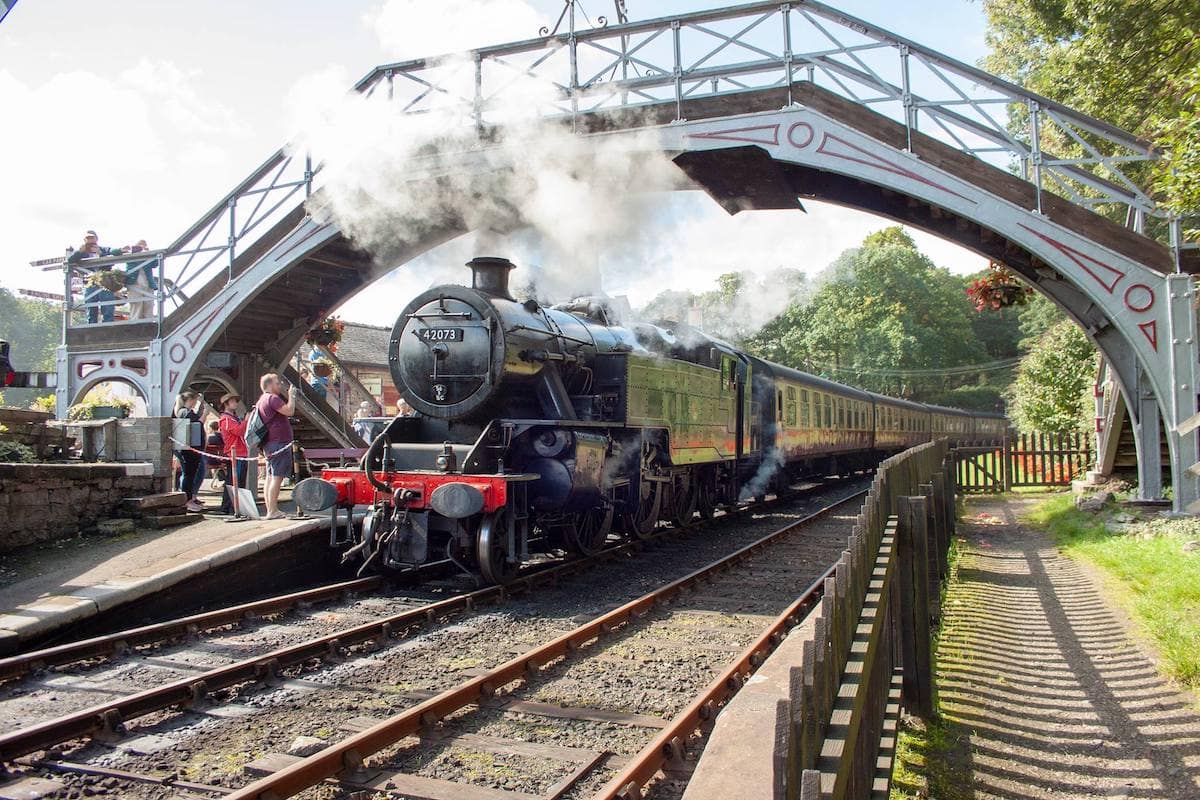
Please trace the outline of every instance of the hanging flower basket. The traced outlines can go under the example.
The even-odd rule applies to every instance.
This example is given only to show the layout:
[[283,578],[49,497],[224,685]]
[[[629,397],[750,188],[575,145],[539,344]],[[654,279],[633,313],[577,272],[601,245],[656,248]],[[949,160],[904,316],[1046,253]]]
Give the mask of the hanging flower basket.
[[101,268],[91,273],[86,277],[85,285],[91,288],[99,288],[107,290],[111,292],[116,292],[125,286],[124,274],[115,272],[107,268]]
[[978,312],[987,309],[997,310],[1027,303],[1033,295],[1033,289],[1024,284],[1010,271],[1002,265],[992,262],[986,275],[970,284],[966,291]]
[[343,339],[345,324],[339,318],[330,316],[323,319],[306,334],[305,340],[309,345],[322,347],[330,352],[336,352],[338,343]]

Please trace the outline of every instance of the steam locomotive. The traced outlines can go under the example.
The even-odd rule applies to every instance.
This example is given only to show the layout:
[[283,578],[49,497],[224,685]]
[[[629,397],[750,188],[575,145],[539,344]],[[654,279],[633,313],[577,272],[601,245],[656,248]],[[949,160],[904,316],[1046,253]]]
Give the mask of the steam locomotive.
[[432,561],[448,560],[492,583],[508,582],[531,553],[560,550],[590,555],[603,547],[611,532],[645,538],[662,519],[680,527],[748,497],[761,497],[803,477],[845,474],[874,466],[887,455],[933,438],[997,438],[1005,431],[1004,417],[919,404],[859,390],[760,359],[692,328],[675,324],[620,323],[608,298],[586,298],[553,308],[512,297],[509,287],[510,260],[482,256],[471,261],[472,286],[442,285],[424,292],[403,309],[391,333],[388,357],[392,379],[418,415],[395,417],[372,442],[357,468],[327,469],[297,486],[297,501],[311,510],[368,506],[360,531],[353,532],[344,559],[361,559],[361,571],[404,571]]

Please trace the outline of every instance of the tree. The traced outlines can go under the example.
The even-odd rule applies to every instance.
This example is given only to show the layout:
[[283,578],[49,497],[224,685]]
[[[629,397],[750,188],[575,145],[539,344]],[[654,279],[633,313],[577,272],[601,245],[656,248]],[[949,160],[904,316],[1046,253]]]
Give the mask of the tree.
[[717,290],[698,293],[670,290],[662,292],[641,310],[639,316],[645,320],[692,324],[709,334],[740,346],[786,308],[790,302],[805,300],[810,290],[805,274],[797,269],[779,268],[760,275],[750,271],[735,271],[722,274],[716,280]]
[[[11,358],[14,369],[25,371],[52,371],[55,367],[55,351],[61,340],[62,311],[55,305],[40,301],[16,297],[7,289],[0,287],[0,339],[7,341],[11,344]],[[7,400],[11,404],[25,406],[45,390],[9,389]]]
[[[1126,173],[1147,184],[1152,178],[1168,204],[1181,212],[1200,210],[1197,166],[1200,162],[1200,105],[1195,101],[1200,79],[1200,5],[1195,0],[983,0],[988,22],[987,40],[992,52],[983,62],[984,67],[1038,93],[1150,139],[1157,139],[1165,158],[1152,169],[1145,165],[1125,164]],[[1042,148],[1059,156],[1074,157],[1085,152],[1078,142],[1049,125]],[[1010,106],[1011,127],[1027,137],[1028,115],[1023,105]]]
[[[971,375],[950,377],[928,373],[986,361],[986,353],[972,327],[971,308],[961,279],[931,263],[902,228],[894,226],[867,236],[861,247],[843,253],[819,279],[820,286],[809,303],[793,303],[748,343],[752,350],[767,358],[869,389],[918,396],[923,392],[948,389],[975,378]],[[916,372],[905,378],[905,370]]]
[[1090,392],[1096,371],[1096,351],[1081,329],[1070,320],[1062,320],[1045,331],[1020,365],[1009,398],[1009,416],[1019,430],[1063,433],[1087,429],[1087,422],[1091,415]]

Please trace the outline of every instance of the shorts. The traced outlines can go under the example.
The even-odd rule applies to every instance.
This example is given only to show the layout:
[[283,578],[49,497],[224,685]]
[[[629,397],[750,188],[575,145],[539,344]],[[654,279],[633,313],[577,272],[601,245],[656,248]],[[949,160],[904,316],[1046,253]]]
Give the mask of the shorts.
[[263,448],[264,453],[270,454],[267,458],[267,474],[274,477],[289,478],[293,476],[293,458],[291,444],[271,443],[266,443]]

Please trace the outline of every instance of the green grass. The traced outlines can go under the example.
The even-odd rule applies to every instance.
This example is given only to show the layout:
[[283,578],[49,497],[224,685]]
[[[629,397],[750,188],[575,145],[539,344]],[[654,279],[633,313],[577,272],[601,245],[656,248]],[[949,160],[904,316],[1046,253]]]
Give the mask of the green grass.
[[1071,495],[1059,495],[1040,502],[1027,516],[1027,521],[1050,532],[1065,555],[1093,565],[1102,572],[1113,599],[1126,610],[1155,646],[1164,672],[1189,688],[1200,689],[1200,551],[1185,553],[1182,548],[1186,542],[1200,540],[1200,518],[1167,519],[1155,518],[1134,523],[1128,532],[1112,533],[1106,527],[1103,517],[1076,511]]
[[[926,722],[906,719],[899,728],[890,792],[890,800],[913,800],[926,797],[941,800],[970,800],[974,797],[969,738],[969,730],[959,723],[949,720],[942,711],[935,684],[935,719]],[[948,555],[949,579],[941,586],[941,600],[944,607],[949,586],[956,581],[959,552],[957,541],[952,541]],[[940,626],[932,631],[934,654],[940,650]]]
[[926,724],[903,724],[899,733],[896,758],[890,788],[890,800],[914,800],[918,798],[935,798],[939,800],[970,800],[974,797],[973,778],[969,750],[969,732],[961,725],[941,716]]

